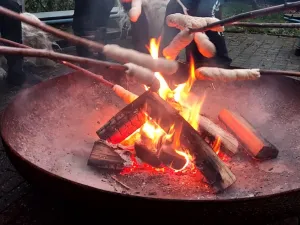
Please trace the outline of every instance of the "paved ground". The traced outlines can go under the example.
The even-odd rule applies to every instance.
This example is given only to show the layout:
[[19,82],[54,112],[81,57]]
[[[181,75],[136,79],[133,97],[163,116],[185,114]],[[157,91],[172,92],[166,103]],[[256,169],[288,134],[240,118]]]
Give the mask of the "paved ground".
[[[43,194],[36,190],[22,178],[10,163],[4,152],[2,145],[0,143],[0,225],[25,224],[32,225],[36,224],[40,225],[55,224],[74,224],[75,219],[78,223],[78,212],[67,209],[62,201],[55,199],[54,203]],[[300,58],[293,55],[296,39],[292,38],[261,35],[227,34],[227,41],[230,54],[233,59],[233,65],[253,68],[257,67],[261,68],[272,69],[291,70],[300,71]],[[36,74],[44,79],[55,76],[66,72],[64,68],[59,68],[49,71],[49,69],[39,69],[27,68],[27,71]],[[0,112],[7,104],[11,99],[19,90],[5,90],[0,87]],[[299,221],[294,219],[292,224],[297,224]]]

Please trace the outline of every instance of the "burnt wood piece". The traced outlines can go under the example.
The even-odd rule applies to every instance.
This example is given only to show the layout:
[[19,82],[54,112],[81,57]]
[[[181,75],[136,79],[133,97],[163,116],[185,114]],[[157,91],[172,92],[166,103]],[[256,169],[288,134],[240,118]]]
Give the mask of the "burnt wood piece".
[[175,131],[181,130],[180,139],[180,144],[190,152],[195,158],[194,162],[196,166],[201,172],[211,186],[215,192],[220,192],[232,185],[236,179],[234,175],[221,159],[215,154],[210,146],[203,140],[198,131],[195,130],[176,110],[165,101],[158,96],[158,94],[149,92],[147,96],[147,106],[146,111],[149,116],[153,119],[157,121],[161,128],[168,132],[170,127],[175,124]]
[[205,116],[201,116],[199,119],[199,126],[198,130],[202,136],[202,137],[206,138],[207,137],[210,141],[214,142],[218,136],[221,140],[221,151],[230,156],[231,156],[235,155],[238,151],[239,144],[236,138],[228,132],[223,129]]
[[161,162],[168,167],[169,167],[175,170],[180,170],[184,167],[187,162],[187,161],[184,156],[180,155],[174,150],[170,144],[163,144],[160,149],[159,152],[158,157]]
[[90,166],[94,166],[103,169],[105,169],[122,170],[124,167],[124,163],[125,161],[115,152],[113,147],[108,145],[103,140],[99,140],[94,143],[94,145],[91,154],[88,161],[88,165]]
[[145,92],[145,93],[138,97],[136,100],[129,104],[108,121],[104,126],[97,131],[97,135],[103,140],[106,140],[111,143],[116,144],[120,143],[142,126],[145,123],[146,117],[143,110],[149,92]]
[[162,167],[162,164],[158,157],[156,153],[156,149],[153,148],[153,146],[147,144],[141,141],[137,142],[136,142],[134,146],[135,148],[136,156],[144,162],[156,168],[158,168]]
[[254,158],[262,160],[272,159],[277,157],[279,152],[277,148],[259,134],[252,126],[248,121],[241,116],[228,110],[224,109],[219,113],[219,118],[226,126],[239,141],[246,151],[254,157]]

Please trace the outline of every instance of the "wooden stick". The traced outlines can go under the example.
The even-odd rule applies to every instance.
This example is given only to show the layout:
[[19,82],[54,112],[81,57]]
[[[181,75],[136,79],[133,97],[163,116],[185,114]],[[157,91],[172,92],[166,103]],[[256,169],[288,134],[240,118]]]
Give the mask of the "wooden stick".
[[61,38],[65,39],[77,45],[82,45],[92,49],[96,50],[117,61],[124,63],[132,62],[133,63],[147,68],[153,71],[157,72],[161,72],[164,74],[172,74],[176,72],[178,68],[177,62],[175,61],[167,60],[163,58],[153,59],[150,55],[142,53],[132,50],[120,47],[116,45],[105,45],[79,37],[57,29],[47,25],[45,23],[28,18],[21,14],[16,13],[10,10],[0,6],[0,14],[10,17],[14,19],[19,20],[25,23]]
[[83,45],[87,47],[92,48],[96,50],[101,51],[103,50],[104,45],[87,39],[81,38],[76,36],[60,30],[50,26],[40,21],[34,20],[25,16],[21,14],[16,13],[3,7],[0,7],[0,14],[6,15],[7,16],[21,21],[34,27],[39,28],[39,29],[52,34],[56,36],[67,40],[75,44],[76,45]]
[[48,58],[54,60],[69,61],[81,64],[88,65],[100,66],[108,68],[122,71],[126,71],[128,68],[125,66],[115,63],[86,58],[70,55],[59,53],[57,53],[53,51],[37,49],[28,49],[20,48],[8,47],[0,46],[0,54],[21,55],[31,57],[35,57]]
[[260,75],[265,76],[287,76],[296,77],[300,77],[300,72],[294,71],[290,71],[274,70],[261,70],[260,68],[259,73],[260,71]]
[[289,9],[298,8],[300,5],[300,1],[295,1],[297,2],[293,2],[280,5],[274,6],[269,7],[248,12],[243,13],[224,19],[201,28],[193,29],[189,29],[189,32],[192,33],[200,32],[204,32],[213,28],[220,26],[230,25],[231,24],[238,21],[256,17],[264,15],[278,12],[283,11]]
[[231,26],[242,27],[246,27],[269,28],[300,28],[300,23],[260,23],[242,22],[235,22],[235,23],[228,25]]
[[199,127],[198,129],[200,133],[204,138],[208,137],[211,141],[215,141],[215,140],[218,136],[221,140],[221,151],[222,151],[228,155],[231,156],[235,155],[238,152],[239,144],[236,138],[232,135],[210,120],[206,117],[202,115],[199,119]]
[[123,187],[127,189],[127,190],[131,190],[131,188],[122,182],[118,180],[115,176],[111,175],[112,179],[122,186]]
[[[74,69],[74,70],[82,72],[85,75],[90,77],[111,88],[116,84],[114,84],[104,79],[103,76],[95,74],[87,70],[73,64],[65,61],[59,61],[55,60],[53,61],[58,62],[69,67],[70,68]],[[21,48],[30,49],[34,49],[30,47],[29,46],[5,39],[0,37],[0,42],[16,47]]]
[[277,157],[279,151],[276,147],[266,140],[251,126],[249,122],[239,115],[229,111],[230,110],[223,109],[219,114],[219,118],[239,141],[246,151],[254,157],[254,158],[262,160],[272,159]]

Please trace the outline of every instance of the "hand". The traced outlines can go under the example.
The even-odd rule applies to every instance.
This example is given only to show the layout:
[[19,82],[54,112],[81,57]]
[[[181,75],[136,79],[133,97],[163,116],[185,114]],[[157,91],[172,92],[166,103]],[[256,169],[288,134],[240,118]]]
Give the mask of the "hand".
[[141,0],[121,0],[122,3],[130,3],[131,1],[131,10],[130,8],[128,15],[129,13],[129,17],[131,21],[132,22],[137,22],[137,21],[139,18],[141,14],[142,10],[142,5],[143,1]]

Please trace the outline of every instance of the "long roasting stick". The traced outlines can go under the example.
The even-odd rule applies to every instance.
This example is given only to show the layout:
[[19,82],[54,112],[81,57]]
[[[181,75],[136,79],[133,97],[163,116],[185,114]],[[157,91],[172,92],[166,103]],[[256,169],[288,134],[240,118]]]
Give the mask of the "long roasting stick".
[[252,18],[264,15],[278,12],[283,11],[289,9],[296,8],[300,6],[300,1],[296,1],[298,2],[287,3],[280,5],[265,8],[247,12],[236,15],[219,21],[214,23],[212,23],[204,27],[195,29],[189,29],[189,32],[192,33],[200,32],[204,32],[213,28],[220,27],[218,26],[223,26],[232,24],[241,20]]
[[[91,72],[73,64],[65,61],[59,61],[59,63],[63,64],[73,69],[81,72],[86,76],[90,77],[107,86],[112,89],[115,93],[117,95],[126,103],[130,103],[135,100],[138,96],[131,92],[125,89],[119,85],[112,83],[103,78],[103,76],[95,74]],[[2,42],[10,45],[19,47],[20,48],[35,50],[30,47],[23,44],[17,43],[6,39],[0,38],[0,42]],[[53,60],[56,61],[58,60]]]
[[[58,61],[60,63],[64,65],[68,66],[68,67],[81,72],[85,75],[93,78],[97,80],[107,86],[113,88],[114,84],[104,79],[103,76],[99,75],[97,75],[87,70],[73,64],[65,61]],[[0,38],[0,42],[16,47],[28,49],[34,49],[30,47],[29,46],[12,41],[8,40],[9,39]],[[56,63],[56,60],[54,60],[55,61]]]
[[156,72],[161,72],[164,74],[171,74],[175,73],[178,69],[178,65],[176,61],[167,60],[163,58],[153,59],[150,55],[142,53],[136,51],[123,48],[116,45],[105,45],[92,41],[82,38],[76,36],[57,29],[47,25],[45,23],[28,18],[21,14],[16,13],[10,10],[0,6],[0,14],[19,20],[25,23],[61,38],[65,39],[77,45],[82,45],[96,50],[117,61],[124,63],[130,62],[135,64],[149,69]]
[[70,55],[59,53],[53,51],[38,49],[20,48],[10,47],[0,46],[0,53],[4,54],[17,55],[21,55],[31,57],[35,57],[48,58],[54,60],[68,61],[77,63],[81,64],[98,66],[102,66],[122,71],[126,71],[128,68],[125,66],[120,64],[103,61],[97,60],[81,57]]
[[300,23],[259,23],[241,22],[236,22],[230,25],[240,27],[249,27],[266,28],[300,28]]

